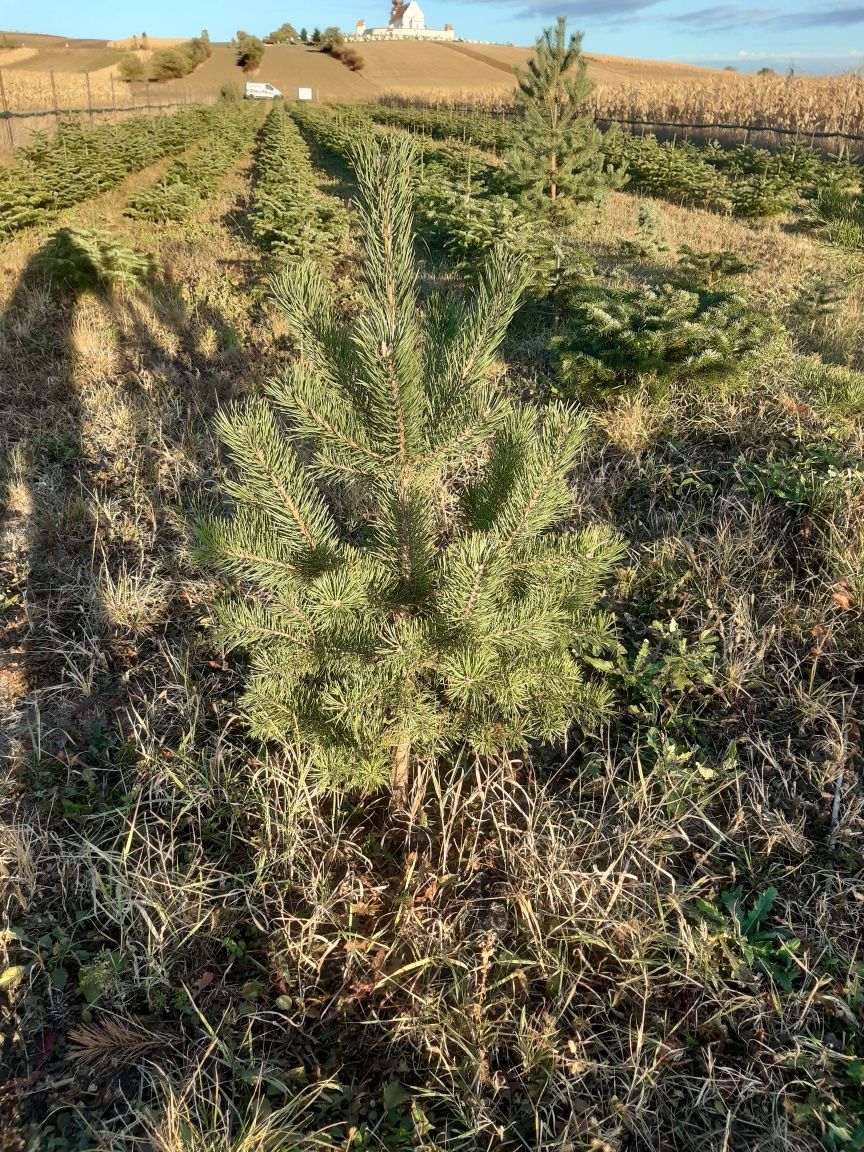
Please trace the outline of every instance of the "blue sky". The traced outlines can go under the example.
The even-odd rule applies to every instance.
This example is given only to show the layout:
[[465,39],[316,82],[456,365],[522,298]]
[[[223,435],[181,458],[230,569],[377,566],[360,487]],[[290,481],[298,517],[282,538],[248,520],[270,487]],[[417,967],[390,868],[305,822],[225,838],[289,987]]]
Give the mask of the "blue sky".
[[[612,0],[460,0],[421,0],[430,26],[452,21],[461,37],[530,44],[543,26],[561,12],[586,33],[586,49],[608,54],[738,65],[741,69],[770,65],[812,71],[849,69],[864,64],[864,0]],[[0,26],[13,31],[50,32],[79,37],[119,37],[145,30],[151,35],[190,35],[207,26],[213,40],[228,39],[239,26],[263,35],[286,19],[305,26],[337,24],[350,29],[361,15],[369,24],[386,23],[390,0],[333,0],[325,6],[308,0],[258,0],[243,4],[229,0],[79,0],[0,0]]]

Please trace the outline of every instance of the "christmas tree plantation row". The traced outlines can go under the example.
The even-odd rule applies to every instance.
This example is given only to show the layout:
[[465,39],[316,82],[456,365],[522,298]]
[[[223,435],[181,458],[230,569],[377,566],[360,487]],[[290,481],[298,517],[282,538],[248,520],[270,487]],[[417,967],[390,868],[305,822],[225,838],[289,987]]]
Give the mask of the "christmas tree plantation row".
[[[808,216],[838,213],[838,202],[859,212],[860,167],[846,158],[826,157],[801,142],[789,143],[775,153],[748,144],[728,149],[714,142],[701,147],[689,141],[660,142],[653,134],[635,136],[615,126],[602,134],[601,150],[608,164],[621,173],[629,189],[682,204],[699,206],[744,217],[763,218],[797,210]],[[512,149],[521,129],[518,118],[505,121],[481,112],[465,113],[455,111],[369,105],[368,114],[377,121],[437,139],[457,139],[504,156]]]

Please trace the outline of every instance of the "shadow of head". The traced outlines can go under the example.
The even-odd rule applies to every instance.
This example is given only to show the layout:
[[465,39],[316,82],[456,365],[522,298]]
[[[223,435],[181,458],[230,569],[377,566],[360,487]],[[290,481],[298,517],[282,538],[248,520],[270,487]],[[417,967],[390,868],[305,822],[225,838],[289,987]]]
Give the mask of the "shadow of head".
[[106,295],[118,288],[136,286],[153,278],[155,274],[155,265],[152,256],[137,251],[106,233],[96,230],[62,228],[53,234],[34,257],[30,267],[33,275],[49,285],[60,295],[75,296],[87,292]]

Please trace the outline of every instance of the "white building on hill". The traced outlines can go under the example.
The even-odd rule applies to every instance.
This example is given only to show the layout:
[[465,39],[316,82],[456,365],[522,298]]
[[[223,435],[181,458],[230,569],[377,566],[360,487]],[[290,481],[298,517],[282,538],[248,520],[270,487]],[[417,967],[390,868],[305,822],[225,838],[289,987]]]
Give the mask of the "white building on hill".
[[416,0],[409,0],[406,4],[394,0],[387,28],[367,28],[364,20],[358,20],[356,28],[356,36],[357,40],[368,39],[409,39],[454,40],[455,34],[452,25],[446,24],[443,29],[430,29],[426,27],[424,14]]

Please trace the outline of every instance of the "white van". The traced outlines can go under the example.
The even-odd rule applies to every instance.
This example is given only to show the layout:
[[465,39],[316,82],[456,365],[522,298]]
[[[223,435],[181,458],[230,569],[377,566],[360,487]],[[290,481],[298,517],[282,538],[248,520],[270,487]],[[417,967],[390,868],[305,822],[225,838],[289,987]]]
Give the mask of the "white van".
[[261,83],[247,82],[245,85],[245,91],[244,95],[245,99],[284,99],[282,92],[270,83]]

